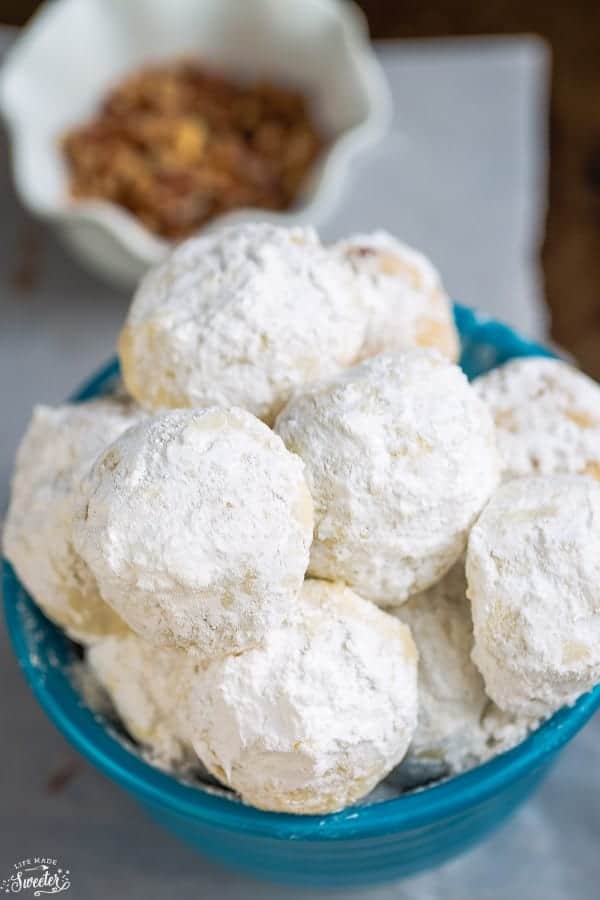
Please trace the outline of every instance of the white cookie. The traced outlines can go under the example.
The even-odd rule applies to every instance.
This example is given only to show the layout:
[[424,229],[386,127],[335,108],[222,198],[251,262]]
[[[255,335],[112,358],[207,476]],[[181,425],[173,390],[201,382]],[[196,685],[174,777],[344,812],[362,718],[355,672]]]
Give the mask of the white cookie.
[[241,406],[270,423],[295,389],[304,384],[334,373],[357,360],[364,341],[366,315],[344,266],[323,248],[313,229],[286,229],[264,224],[244,224],[186,241],[175,249],[168,259],[143,279],[135,295],[119,345],[124,380],[134,398],[151,410],[167,407]]
[[133,629],[152,643],[189,648],[201,656],[237,651],[258,642],[294,608],[307,566],[313,524],[312,503],[303,475],[302,461],[287,451],[280,439],[255,417],[240,409],[215,408],[204,410],[174,410],[147,420],[112,444],[100,457],[83,486],[74,531],[75,545],[96,577],[103,596]]
[[371,359],[332,379],[315,385],[293,398],[277,419],[275,428],[289,448],[304,460],[309,487],[315,504],[315,528],[309,572],[315,577],[343,580],[363,596],[385,606],[397,605],[441,578],[464,551],[468,530],[496,485],[498,466],[492,419],[460,370],[433,351],[413,350]]
[[341,809],[365,796],[404,756],[416,724],[417,689],[416,678],[417,656],[409,630],[394,618],[377,609],[344,586],[309,580],[303,586],[296,623],[269,632],[263,647],[210,662],[195,678],[189,704],[189,717],[194,748],[208,769],[220,780],[240,793],[245,801],[261,809],[304,814],[321,814]]
[[72,525],[78,485],[99,453],[126,429],[144,417],[141,410],[128,401],[106,398],[79,405],[69,404],[57,407],[37,406],[18,451],[4,536],[4,552],[32,597],[50,619],[63,628],[76,640],[87,643],[124,628],[124,624],[101,598],[93,576],[74,548],[72,542]]
[[194,675],[194,660],[183,651],[167,648],[158,648],[146,642],[136,634],[127,630],[122,635],[103,638],[86,651],[86,661],[97,680],[108,695],[125,728],[141,744],[155,764],[171,770],[194,767],[198,762],[190,741],[185,712],[185,699]]
[[437,585],[413,597],[394,614],[410,628],[419,654],[418,685],[419,704],[417,728],[403,767],[419,771],[423,779],[458,773],[483,762],[519,743],[536,723],[532,719],[503,713],[486,695],[482,677],[472,661],[473,633],[470,605],[466,595],[465,563],[461,559]]
[[331,248],[350,267],[360,296],[368,311],[369,324],[362,356],[366,358],[381,353],[416,347],[427,347],[435,349],[453,362],[459,357],[459,339],[453,316],[451,303],[442,286],[438,272],[424,255],[402,243],[385,231],[377,231],[368,235],[359,234],[343,240]]
[[470,533],[467,560],[468,594],[471,600],[474,629],[473,660],[484,677],[487,693],[503,710],[543,717],[565,704],[570,704],[600,681],[600,486],[591,479],[571,474],[516,479],[503,485],[493,497]]
[[475,380],[473,384],[479,395],[489,406],[496,424],[498,446],[502,462],[504,480],[530,474],[577,473],[589,474],[600,481],[600,385],[565,362],[541,357],[530,357],[510,361]]

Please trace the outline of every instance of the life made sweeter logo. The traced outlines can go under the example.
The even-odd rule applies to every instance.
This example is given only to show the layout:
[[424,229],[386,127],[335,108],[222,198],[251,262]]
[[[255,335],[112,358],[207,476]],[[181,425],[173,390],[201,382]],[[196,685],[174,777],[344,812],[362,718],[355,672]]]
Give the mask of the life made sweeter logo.
[[38,898],[43,895],[63,893],[71,888],[70,871],[60,866],[56,859],[37,857],[32,859],[25,859],[13,864],[13,872],[0,882],[0,893],[11,894],[28,894]]

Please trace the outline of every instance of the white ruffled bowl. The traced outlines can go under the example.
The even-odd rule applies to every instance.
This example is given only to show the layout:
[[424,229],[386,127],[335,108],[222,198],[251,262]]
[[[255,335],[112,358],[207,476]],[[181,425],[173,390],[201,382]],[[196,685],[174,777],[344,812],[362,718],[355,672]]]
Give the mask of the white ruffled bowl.
[[0,108],[10,132],[15,183],[23,203],[31,212],[56,224],[71,247],[96,271],[120,285],[133,286],[147,267],[156,263],[167,253],[170,243],[155,236],[128,212],[106,201],[74,200],[69,197],[68,176],[58,141],[64,132],[91,116],[108,88],[128,72],[147,63],[188,56],[235,75],[263,77],[295,83],[311,95],[314,112],[330,143],[313,168],[297,205],[283,214],[245,208],[212,220],[210,227],[228,222],[267,219],[285,224],[320,224],[332,212],[354,157],[382,136],[391,119],[391,103],[386,81],[369,45],[367,29],[359,8],[344,0],[143,0],[57,0],[42,7],[12,48],[0,73]]

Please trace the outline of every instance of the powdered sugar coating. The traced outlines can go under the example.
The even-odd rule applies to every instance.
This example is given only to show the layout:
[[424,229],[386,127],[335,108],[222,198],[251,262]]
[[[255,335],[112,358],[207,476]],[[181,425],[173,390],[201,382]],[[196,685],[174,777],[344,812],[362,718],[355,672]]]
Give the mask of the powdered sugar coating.
[[114,439],[145,416],[131,401],[106,398],[79,405],[68,404],[56,407],[37,406],[18,450],[12,484],[11,500],[4,533],[4,551],[24,585],[45,614],[76,640],[87,643],[125,627],[123,623],[101,598],[93,576],[74,548],[72,542],[72,522],[79,483],[99,453]]
[[209,771],[240,793],[244,800],[262,809],[305,814],[330,812],[344,808],[368,793],[403,757],[416,726],[416,652],[408,629],[343,586],[309,580],[302,589],[296,623],[270,632],[263,647],[211,662],[195,679],[188,709],[194,747]]
[[573,701],[600,681],[600,486],[591,479],[573,475],[531,476],[506,483],[497,491],[470,533],[467,560],[468,593],[471,600],[474,629],[473,659],[484,678],[487,692],[503,710],[542,717]]
[[498,443],[505,480],[529,474],[580,473],[588,474],[600,480],[600,386],[590,378],[563,361],[538,356],[510,361],[475,380],[473,384],[479,395],[488,405],[496,422]]
[[312,502],[304,480],[302,462],[286,450],[280,439],[255,417],[239,408],[174,411],[150,419],[125,434],[102,454],[84,484],[74,531],[76,547],[96,577],[103,596],[139,634],[153,643],[185,647],[202,656],[237,651],[258,642],[293,609],[306,570],[313,523]]
[[438,583],[422,593],[414,596],[395,613],[411,630],[419,655],[418,682],[419,706],[417,727],[405,764],[420,770],[422,776],[437,777],[442,775],[457,774],[506,750],[520,742],[535,724],[534,720],[502,712],[486,695],[482,677],[471,659],[473,636],[470,604],[466,596],[466,580],[463,559]]
[[158,648],[146,642],[136,634],[127,630],[123,634],[106,637],[87,650],[86,661],[98,681],[110,698],[122,722],[133,738],[140,742],[154,763],[169,770],[179,770],[192,767],[198,762],[189,739],[185,710],[185,700],[193,672],[193,661],[184,651],[168,648]]
[[286,229],[264,224],[228,227],[208,236],[195,237],[178,246],[164,263],[149,273],[142,281],[136,293],[120,340],[119,349],[125,383],[134,397],[148,409],[239,405],[270,423],[295,389],[306,383],[336,372],[358,359],[366,326],[365,313],[343,265],[327,252],[312,229]]
[[397,605],[441,578],[464,551],[468,530],[497,483],[497,461],[491,417],[459,369],[432,351],[414,350],[373,358],[330,380],[315,385],[293,398],[276,421],[276,429],[288,447],[305,461],[307,481],[315,504],[315,527],[309,573],[316,577],[344,581],[363,596],[385,606]]
[[332,249],[350,267],[362,300],[368,312],[368,330],[362,356],[366,358],[381,353],[416,347],[432,347],[454,362],[459,357],[459,340],[449,299],[442,286],[438,272],[424,255],[401,242],[385,231],[377,231],[370,234],[354,235],[335,244]]

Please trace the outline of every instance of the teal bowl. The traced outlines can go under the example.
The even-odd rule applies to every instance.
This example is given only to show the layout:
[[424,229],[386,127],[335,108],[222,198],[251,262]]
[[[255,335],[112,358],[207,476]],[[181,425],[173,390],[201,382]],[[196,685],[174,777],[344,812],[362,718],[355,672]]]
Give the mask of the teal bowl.
[[[257,877],[290,884],[324,887],[356,886],[394,880],[433,867],[476,844],[514,812],[543,779],[563,746],[583,727],[600,704],[600,687],[581,698],[573,707],[561,710],[516,748],[463,775],[395,799],[349,808],[335,815],[303,817],[263,812],[180,781],[150,766],[84,705],[69,675],[69,665],[76,657],[76,647],[36,609],[7,562],[3,562],[3,577],[6,620],[16,656],[39,703],[62,733],[88,760],[134,796],[164,826],[207,856]],[[514,356],[552,355],[548,350],[522,339],[507,327],[457,305],[455,314],[462,341],[461,364],[471,378]],[[118,364],[114,360],[79,391],[74,399],[82,401],[109,391],[118,375]]]

